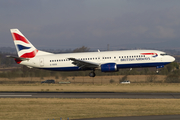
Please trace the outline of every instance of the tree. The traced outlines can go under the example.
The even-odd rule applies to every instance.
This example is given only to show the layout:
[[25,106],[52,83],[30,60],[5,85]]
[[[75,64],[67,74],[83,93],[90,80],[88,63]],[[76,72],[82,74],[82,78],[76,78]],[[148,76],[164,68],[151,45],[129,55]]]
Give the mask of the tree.
[[73,52],[89,52],[90,50],[90,48],[83,46],[82,47],[74,49]]
[[180,83],[179,75],[175,74],[170,74],[169,76],[168,74],[165,80],[166,83]]

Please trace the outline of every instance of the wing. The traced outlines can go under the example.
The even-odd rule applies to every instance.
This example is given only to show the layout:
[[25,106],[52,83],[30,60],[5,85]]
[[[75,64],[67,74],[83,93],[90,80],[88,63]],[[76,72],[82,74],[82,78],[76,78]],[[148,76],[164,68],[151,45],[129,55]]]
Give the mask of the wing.
[[80,60],[73,58],[67,58],[72,61],[73,61],[72,64],[76,65],[80,68],[78,69],[88,68],[95,69],[93,68],[98,68],[99,66],[99,64],[97,63],[95,63],[87,61]]

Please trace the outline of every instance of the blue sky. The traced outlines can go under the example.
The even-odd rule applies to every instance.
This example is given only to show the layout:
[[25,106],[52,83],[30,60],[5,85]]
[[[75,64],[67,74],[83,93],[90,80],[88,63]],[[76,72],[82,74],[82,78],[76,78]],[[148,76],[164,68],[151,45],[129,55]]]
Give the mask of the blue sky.
[[33,44],[36,48],[43,49],[74,49],[83,46],[87,46],[93,50],[98,49],[106,50],[109,43],[110,50],[116,50],[124,48],[129,49],[134,48],[174,49],[180,50],[180,2],[179,0],[0,0],[0,47],[15,47],[9,29],[14,28],[18,28]]

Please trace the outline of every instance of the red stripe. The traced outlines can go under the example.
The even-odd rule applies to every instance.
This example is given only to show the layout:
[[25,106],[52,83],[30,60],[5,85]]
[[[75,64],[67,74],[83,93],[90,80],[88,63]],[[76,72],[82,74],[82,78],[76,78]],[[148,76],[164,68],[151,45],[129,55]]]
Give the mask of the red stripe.
[[19,57],[26,58],[31,58],[35,57],[36,53],[37,55],[38,50],[37,49],[29,53],[26,53]]
[[157,53],[141,53],[141,55],[157,55]]
[[13,39],[16,40],[24,42],[28,44],[29,44],[28,40],[24,37],[16,33],[12,33]]

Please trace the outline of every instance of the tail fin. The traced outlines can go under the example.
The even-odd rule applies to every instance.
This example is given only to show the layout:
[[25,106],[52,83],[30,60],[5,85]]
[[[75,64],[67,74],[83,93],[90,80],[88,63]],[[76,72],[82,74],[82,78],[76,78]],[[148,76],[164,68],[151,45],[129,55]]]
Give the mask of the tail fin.
[[18,29],[12,29],[10,30],[14,41],[14,45],[15,44],[18,55],[20,58],[32,58],[38,55],[41,55],[52,54],[52,53],[41,51],[36,49],[28,40]]
[[19,57],[26,58],[31,58],[35,57],[38,51],[28,40],[18,29],[12,29],[10,30],[14,41],[14,43],[16,47],[17,52]]

